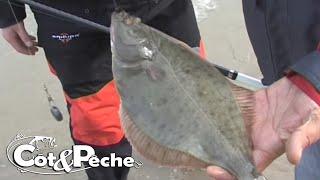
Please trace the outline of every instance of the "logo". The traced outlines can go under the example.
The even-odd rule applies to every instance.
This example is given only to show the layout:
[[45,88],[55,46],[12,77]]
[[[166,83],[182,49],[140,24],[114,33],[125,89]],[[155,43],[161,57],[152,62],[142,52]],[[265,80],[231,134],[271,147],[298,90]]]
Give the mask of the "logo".
[[[25,136],[19,133],[9,144],[6,151],[7,157],[11,164],[15,166],[20,172],[25,173],[27,172],[36,174],[47,175],[60,175],[68,173],[73,173],[101,166],[106,168],[111,167],[119,167],[140,168],[143,164],[142,162],[138,161],[131,157],[117,157],[116,153],[111,153],[110,156],[100,158],[96,156],[95,151],[91,146],[85,145],[74,145],[69,149],[57,151],[56,138],[44,136]],[[83,163],[89,164],[84,167]]]
[[74,34],[62,33],[59,35],[52,35],[53,40],[54,39],[59,40],[64,44],[68,44],[67,43],[72,40],[80,37],[80,33]]

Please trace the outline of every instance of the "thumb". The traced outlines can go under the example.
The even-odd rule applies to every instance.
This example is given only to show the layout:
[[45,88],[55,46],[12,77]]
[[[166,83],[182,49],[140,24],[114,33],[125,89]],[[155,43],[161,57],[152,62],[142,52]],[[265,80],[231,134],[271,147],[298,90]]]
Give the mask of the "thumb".
[[303,150],[308,146],[316,142],[320,139],[320,109],[315,109],[311,114],[308,121],[303,125],[301,126],[295,131],[293,133],[288,140],[286,146],[286,151],[287,157],[290,162],[294,164],[298,164],[302,155]]
[[27,47],[32,47],[34,46],[33,41],[31,37],[27,32],[23,23],[21,23],[20,25],[19,23],[19,28],[17,32],[20,38]]

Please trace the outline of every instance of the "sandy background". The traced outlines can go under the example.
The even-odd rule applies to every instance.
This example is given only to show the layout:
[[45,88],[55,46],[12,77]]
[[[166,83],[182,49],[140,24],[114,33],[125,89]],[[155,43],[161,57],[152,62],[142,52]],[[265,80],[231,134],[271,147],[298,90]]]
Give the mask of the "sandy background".
[[[52,136],[56,138],[59,150],[68,148],[72,145],[69,133],[67,112],[64,106],[65,103],[59,82],[55,77],[51,76],[45,61],[44,56],[42,51],[34,57],[29,57],[18,54],[0,37],[0,119],[2,123],[0,127],[0,180],[23,180],[28,179],[55,180],[66,179],[71,180],[80,179],[82,180],[87,179],[84,173],[79,173],[61,176],[42,176],[30,174],[22,174],[8,162],[5,152],[6,145],[19,133],[27,135],[41,135]],[[209,57],[212,62],[230,68],[236,69],[239,71],[260,78],[261,74],[256,63],[256,59],[246,33],[242,13],[241,1],[237,0],[218,0],[214,11],[210,12],[207,19],[199,23],[203,39],[205,40]],[[179,170],[163,168],[152,165],[140,157],[137,158],[145,163],[142,168],[131,171],[129,180],[169,180],[193,180],[191,179],[203,180],[210,179],[202,172],[181,172]],[[293,179],[293,168],[283,156],[270,166],[264,173],[268,179],[272,180]],[[43,83],[46,83],[57,104],[63,111],[65,118],[64,122],[56,122],[50,115],[46,98],[43,88]],[[36,27],[32,18],[28,18],[27,23],[27,27],[33,35],[36,31]]]

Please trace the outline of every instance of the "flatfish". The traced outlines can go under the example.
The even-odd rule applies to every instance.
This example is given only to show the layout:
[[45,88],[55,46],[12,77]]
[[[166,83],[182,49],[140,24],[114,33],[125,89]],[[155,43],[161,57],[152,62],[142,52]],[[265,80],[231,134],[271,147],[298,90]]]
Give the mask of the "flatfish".
[[200,56],[184,43],[142,23],[139,18],[131,16],[125,12],[117,12],[112,15],[111,32],[111,42],[114,79],[121,99],[120,117],[127,137],[135,149],[143,156],[159,164],[168,166],[192,168],[204,168],[210,165],[215,165],[223,168],[241,180],[265,179],[257,171],[252,161],[251,146],[243,118],[251,118],[253,114],[252,92],[233,85],[210,63],[202,60]]

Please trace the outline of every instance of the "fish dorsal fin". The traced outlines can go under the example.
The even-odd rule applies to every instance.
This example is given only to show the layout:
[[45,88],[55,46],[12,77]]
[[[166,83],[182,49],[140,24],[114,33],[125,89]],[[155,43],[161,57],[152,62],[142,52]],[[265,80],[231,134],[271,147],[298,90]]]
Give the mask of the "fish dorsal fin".
[[129,116],[126,110],[120,105],[120,117],[122,124],[123,129],[124,127],[126,137],[135,150],[141,155],[147,159],[152,161],[160,165],[167,166],[175,167],[190,168],[206,168],[209,164],[202,161],[187,153],[180,151],[168,148],[165,147],[156,142],[148,136],[141,130],[136,126]]
[[229,82],[231,89],[234,95],[234,97],[241,111],[243,119],[245,120],[245,125],[248,132],[250,132],[251,128],[253,122],[256,117],[256,113],[254,108],[255,106],[255,104],[254,91],[248,89],[237,85],[231,82]]

